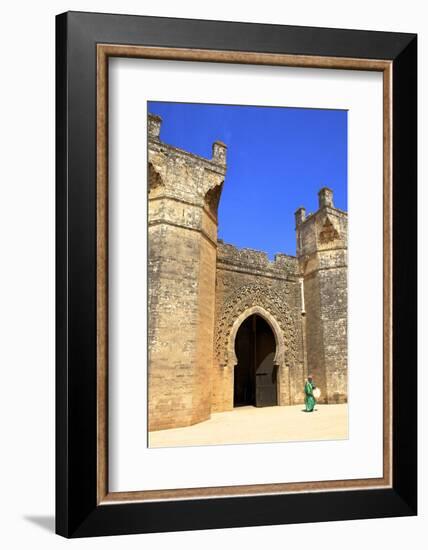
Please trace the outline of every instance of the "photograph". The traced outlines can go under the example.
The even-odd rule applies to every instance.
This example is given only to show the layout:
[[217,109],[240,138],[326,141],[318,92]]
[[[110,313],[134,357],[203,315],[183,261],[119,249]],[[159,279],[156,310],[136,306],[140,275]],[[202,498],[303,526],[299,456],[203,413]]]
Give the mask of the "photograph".
[[232,105],[154,101],[147,101],[147,224],[148,440],[148,448],[328,440],[348,439],[348,342],[348,110],[342,109],[294,108],[290,106]]
[[363,550],[372,544],[392,550],[422,549],[427,537],[428,475],[422,475],[428,420],[425,389],[427,291],[423,293],[428,202],[423,168],[428,156],[418,138],[428,126],[428,109],[418,109],[428,68],[428,21],[421,3],[365,2],[213,2],[161,0],[157,2],[8,2],[2,9],[4,47],[1,126],[3,130],[0,299],[2,390],[0,546],[6,550],[65,550],[112,550],[219,549],[316,546],[318,550]]

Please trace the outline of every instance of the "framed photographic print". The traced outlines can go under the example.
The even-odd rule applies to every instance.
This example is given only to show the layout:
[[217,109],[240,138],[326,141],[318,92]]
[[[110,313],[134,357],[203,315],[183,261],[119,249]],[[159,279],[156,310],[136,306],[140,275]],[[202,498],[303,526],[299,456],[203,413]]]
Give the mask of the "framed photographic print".
[[417,509],[416,436],[416,35],[409,34],[70,12],[57,16],[57,409],[57,533],[73,537],[414,515]]

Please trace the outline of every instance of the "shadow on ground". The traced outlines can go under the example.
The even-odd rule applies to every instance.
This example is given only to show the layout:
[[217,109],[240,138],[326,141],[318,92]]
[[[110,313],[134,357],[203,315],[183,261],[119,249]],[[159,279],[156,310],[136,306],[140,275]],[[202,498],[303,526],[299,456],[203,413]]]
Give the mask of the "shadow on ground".
[[53,533],[54,531],[55,533],[55,520],[54,516],[37,516],[27,515],[29,516],[24,516],[24,519],[42,528],[43,529]]

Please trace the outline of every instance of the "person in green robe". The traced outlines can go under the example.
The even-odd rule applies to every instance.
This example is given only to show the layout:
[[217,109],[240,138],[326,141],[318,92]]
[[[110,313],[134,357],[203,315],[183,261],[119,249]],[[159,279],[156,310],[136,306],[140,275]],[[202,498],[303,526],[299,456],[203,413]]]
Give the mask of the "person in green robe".
[[310,375],[309,375],[305,383],[304,389],[305,397],[305,407],[306,412],[311,412],[313,411],[316,404],[316,401],[313,394],[313,390],[315,389],[315,385],[313,382],[312,376]]

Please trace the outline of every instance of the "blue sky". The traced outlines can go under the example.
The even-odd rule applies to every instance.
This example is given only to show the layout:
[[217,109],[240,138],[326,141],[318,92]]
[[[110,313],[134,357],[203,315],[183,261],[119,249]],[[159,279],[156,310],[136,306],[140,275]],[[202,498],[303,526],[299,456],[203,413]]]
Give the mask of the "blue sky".
[[265,107],[149,102],[148,106],[149,112],[162,116],[161,140],[207,158],[211,158],[212,143],[218,139],[227,144],[227,172],[219,208],[219,238],[237,246],[266,251],[270,257],[279,252],[296,255],[294,212],[300,206],[305,206],[307,213],[317,210],[317,193],[324,185],[333,189],[335,206],[347,211],[347,111],[274,107]]

